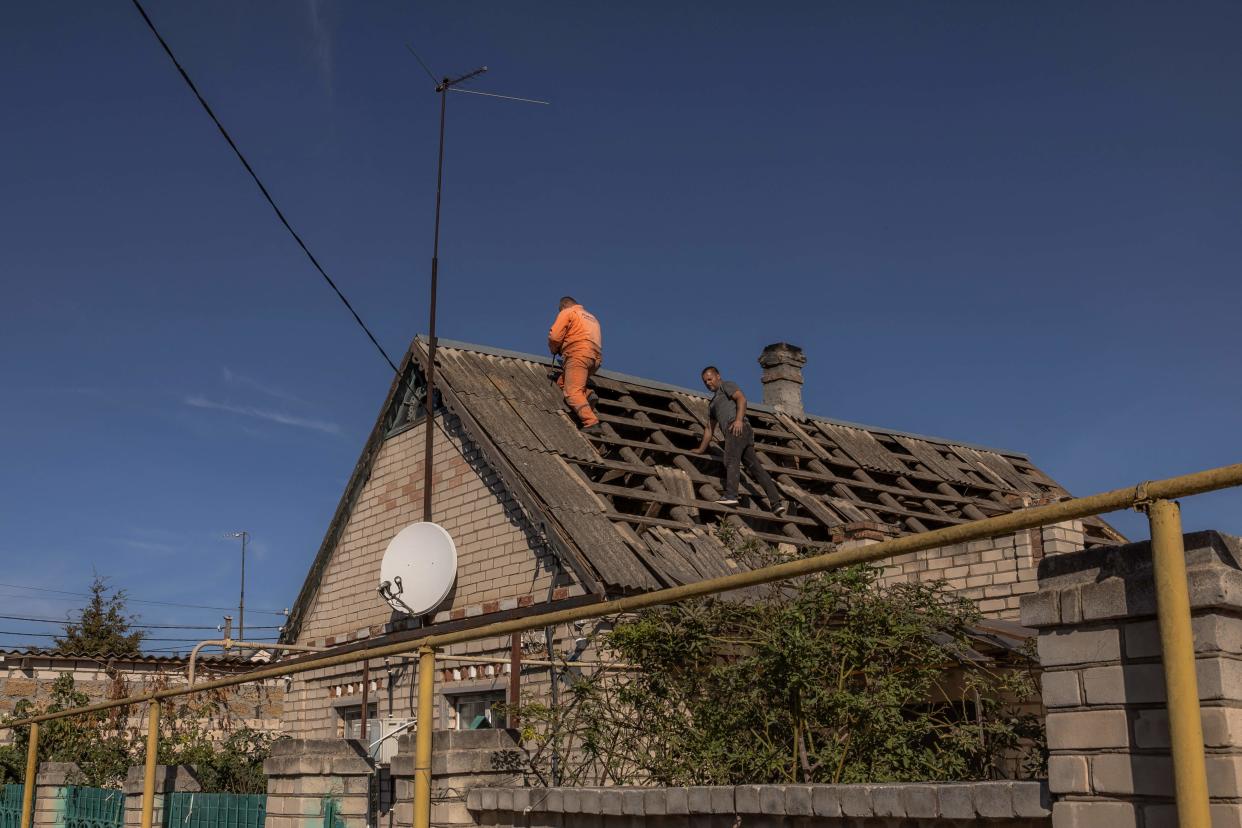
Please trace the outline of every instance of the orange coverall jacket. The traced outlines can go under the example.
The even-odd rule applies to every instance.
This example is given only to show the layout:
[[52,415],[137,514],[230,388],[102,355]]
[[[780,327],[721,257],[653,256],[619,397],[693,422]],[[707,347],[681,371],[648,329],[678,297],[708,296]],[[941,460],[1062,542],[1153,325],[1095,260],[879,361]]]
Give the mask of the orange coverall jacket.
[[574,305],[560,311],[549,332],[548,342],[551,353],[558,353],[566,357],[578,357],[591,359],[598,363],[602,358],[602,342],[601,329],[598,320],[581,305]]

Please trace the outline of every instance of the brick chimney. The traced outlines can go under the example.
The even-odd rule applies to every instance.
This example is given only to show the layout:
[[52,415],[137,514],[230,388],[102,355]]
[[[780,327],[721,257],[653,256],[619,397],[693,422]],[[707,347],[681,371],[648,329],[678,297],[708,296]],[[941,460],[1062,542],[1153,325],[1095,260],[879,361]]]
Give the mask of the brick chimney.
[[795,417],[803,417],[802,388],[803,381],[802,367],[806,362],[806,358],[801,348],[784,342],[770,345],[765,348],[758,360],[763,369],[762,379],[764,403],[780,411]]

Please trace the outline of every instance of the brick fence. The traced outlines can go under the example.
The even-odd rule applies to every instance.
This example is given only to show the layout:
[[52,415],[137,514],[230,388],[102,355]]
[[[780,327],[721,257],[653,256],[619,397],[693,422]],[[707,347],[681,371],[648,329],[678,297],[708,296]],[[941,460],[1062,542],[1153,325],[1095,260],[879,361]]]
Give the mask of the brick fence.
[[[1050,788],[1055,799],[1055,828],[1106,825],[1112,828],[1154,828],[1176,825],[1167,712],[1150,545],[1144,542],[1046,558],[1040,565],[1040,592],[1023,599],[1022,623],[1039,630],[1038,645],[1050,756]],[[1213,826],[1242,826],[1242,541],[1210,531],[1185,535],[1188,580]]]
[[865,828],[899,825],[905,828],[965,826],[1004,826],[1008,828],[1045,828],[1051,824],[1047,790],[1041,782],[976,782],[944,784],[816,785],[771,785],[664,788],[473,788],[466,796],[466,806],[477,824],[505,828],[657,828],[720,828],[751,825],[767,828]]

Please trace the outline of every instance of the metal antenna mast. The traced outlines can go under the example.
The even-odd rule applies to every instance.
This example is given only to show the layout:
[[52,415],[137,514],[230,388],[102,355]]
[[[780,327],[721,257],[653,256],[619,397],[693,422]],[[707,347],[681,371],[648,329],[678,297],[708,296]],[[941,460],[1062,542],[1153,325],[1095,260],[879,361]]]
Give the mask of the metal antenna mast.
[[432,522],[434,419],[434,378],[437,343],[436,322],[438,279],[438,250],[441,219],[441,200],[445,142],[446,106],[448,91],[456,91],[545,105],[549,102],[460,89],[455,87],[487,72],[488,68],[484,66],[454,78],[446,76],[437,80],[434,74],[413,48],[407,43],[407,48],[436,85],[435,90],[440,96],[440,115],[434,226],[429,308],[428,359],[426,369],[426,390],[425,405],[426,411],[423,490],[424,494],[423,521]]

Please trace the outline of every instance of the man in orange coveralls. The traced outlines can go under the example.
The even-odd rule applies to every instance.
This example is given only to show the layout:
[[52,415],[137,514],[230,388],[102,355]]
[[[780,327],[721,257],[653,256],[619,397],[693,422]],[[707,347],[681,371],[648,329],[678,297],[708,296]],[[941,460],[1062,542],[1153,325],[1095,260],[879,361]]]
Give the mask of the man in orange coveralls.
[[587,381],[599,368],[602,360],[602,342],[600,325],[597,319],[572,297],[566,296],[559,301],[559,312],[549,332],[548,343],[550,353],[563,357],[563,371],[558,381],[570,406],[580,420],[583,430],[589,433],[600,433],[601,425],[589,402],[586,389]]

